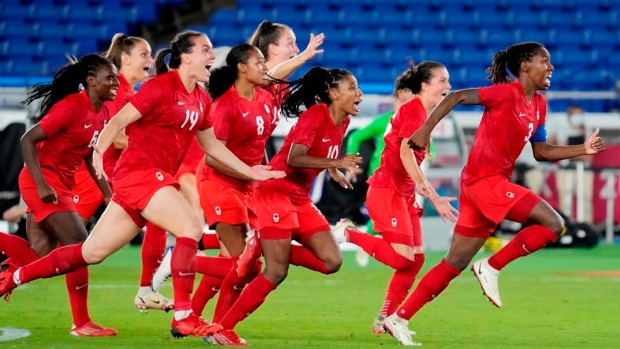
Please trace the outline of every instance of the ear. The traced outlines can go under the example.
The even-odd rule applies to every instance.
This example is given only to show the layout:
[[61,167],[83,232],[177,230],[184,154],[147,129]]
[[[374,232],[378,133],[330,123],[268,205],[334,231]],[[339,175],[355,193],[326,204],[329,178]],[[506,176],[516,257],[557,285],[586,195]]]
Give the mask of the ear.
[[129,65],[131,60],[129,56],[125,53],[121,53],[121,64],[124,65]]
[[94,87],[96,84],[96,77],[92,75],[88,75],[86,78],[87,85],[91,87]]
[[237,66],[237,71],[242,74],[247,74],[248,69],[246,65],[242,63],[238,63]]
[[337,88],[331,88],[328,93],[328,95],[331,101],[335,101],[339,99],[340,94]]
[[269,44],[268,52],[270,57],[274,56],[278,56],[279,53],[275,44]]
[[528,61],[525,61],[521,62],[520,66],[520,70],[524,72],[528,72],[529,70],[529,66],[530,66]]

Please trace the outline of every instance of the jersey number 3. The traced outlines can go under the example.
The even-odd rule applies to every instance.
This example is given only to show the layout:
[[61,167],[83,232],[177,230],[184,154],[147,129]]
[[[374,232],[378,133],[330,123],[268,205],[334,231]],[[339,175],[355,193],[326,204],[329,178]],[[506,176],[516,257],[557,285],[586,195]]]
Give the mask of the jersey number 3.
[[528,134],[525,138],[524,141],[526,142],[531,138],[533,131],[533,123],[529,123],[528,126]]

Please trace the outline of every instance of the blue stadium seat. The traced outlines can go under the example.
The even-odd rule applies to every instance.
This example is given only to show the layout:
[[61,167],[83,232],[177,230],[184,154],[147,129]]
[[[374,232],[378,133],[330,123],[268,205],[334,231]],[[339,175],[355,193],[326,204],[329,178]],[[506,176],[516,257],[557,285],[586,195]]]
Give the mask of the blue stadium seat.
[[500,29],[488,29],[490,30],[485,30],[486,34],[486,42],[489,47],[495,50],[505,49],[506,47],[515,43],[519,41],[516,31],[512,30]]
[[67,54],[73,55],[75,56],[79,56],[78,47],[80,46],[76,43],[52,42],[47,42],[43,48],[43,55],[49,59],[56,57],[63,57]]
[[590,11],[582,14],[580,23],[581,27],[592,29],[593,28],[600,28],[605,29],[618,30],[619,25],[618,20],[618,13],[614,11],[599,12],[595,11]]
[[11,20],[6,20],[2,30],[2,36],[10,38],[18,38],[23,40],[27,40],[29,38],[38,36],[39,24],[37,23],[25,23],[19,19],[9,19]]
[[239,11],[232,9],[218,9],[209,20],[209,24],[213,26],[227,26],[235,24],[240,23],[240,16],[244,14],[243,10]]
[[563,47],[575,49],[584,44],[588,42],[588,38],[589,34],[579,30],[565,30],[561,32],[561,35],[556,35],[555,42],[558,47]]
[[10,75],[12,74],[13,62],[12,60],[8,59],[0,59],[0,75]]
[[69,5],[56,5],[47,3],[45,4],[38,4],[34,11],[34,17],[38,20],[52,21],[63,20],[67,19],[69,14]]
[[12,73],[15,75],[29,75],[31,76],[36,75],[38,76],[53,75],[54,72],[50,72],[48,68],[48,63],[45,61],[41,61],[31,60],[26,58],[20,59],[20,63],[13,66]]
[[513,13],[513,21],[515,28],[526,28],[547,27],[548,12],[544,11],[538,12],[531,11],[515,10]]
[[71,37],[73,30],[73,25],[71,24],[56,23],[49,21],[41,21],[39,25],[39,35],[44,38],[56,39],[67,38]]

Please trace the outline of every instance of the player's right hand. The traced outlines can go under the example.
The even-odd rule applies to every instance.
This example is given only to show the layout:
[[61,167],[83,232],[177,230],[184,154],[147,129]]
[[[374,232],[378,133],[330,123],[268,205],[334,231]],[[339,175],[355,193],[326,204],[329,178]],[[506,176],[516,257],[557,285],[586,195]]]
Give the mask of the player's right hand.
[[348,154],[341,158],[337,160],[336,166],[333,167],[347,170],[345,171],[347,172],[355,172],[359,168],[359,164],[363,162],[363,160],[359,153],[355,153],[357,154]]
[[252,180],[264,181],[266,180],[280,178],[284,178],[287,174],[283,171],[272,171],[272,167],[268,165],[257,165],[252,167],[251,166],[250,176]]
[[97,178],[101,180],[102,177],[108,180],[108,178],[103,168],[103,158],[102,154],[98,151],[96,145],[94,148],[92,157],[93,161],[93,166],[95,170]]
[[450,202],[454,201],[458,198],[454,197],[447,197],[437,196],[435,197],[429,197],[430,202],[434,206],[442,220],[444,222],[448,220],[453,223],[455,223],[458,217],[459,211],[452,206]]
[[319,48],[323,43],[325,37],[324,33],[317,34],[319,35],[310,34],[310,40],[307,47],[302,54],[305,55],[308,60],[312,58],[318,54],[324,52],[324,50]]
[[408,144],[411,149],[416,150],[428,149],[430,144],[430,140],[431,132],[422,127],[416,131],[408,140]]
[[56,206],[58,203],[58,196],[55,190],[46,183],[43,184],[37,187],[38,194],[42,201],[46,203],[54,203]]

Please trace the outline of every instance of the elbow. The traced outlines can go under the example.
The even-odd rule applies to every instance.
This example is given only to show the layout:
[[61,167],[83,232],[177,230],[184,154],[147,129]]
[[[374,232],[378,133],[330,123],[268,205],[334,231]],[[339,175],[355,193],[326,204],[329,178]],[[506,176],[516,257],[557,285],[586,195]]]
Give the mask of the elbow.
[[543,162],[548,161],[548,158],[541,153],[539,152],[535,152],[534,155],[535,160],[539,162]]

